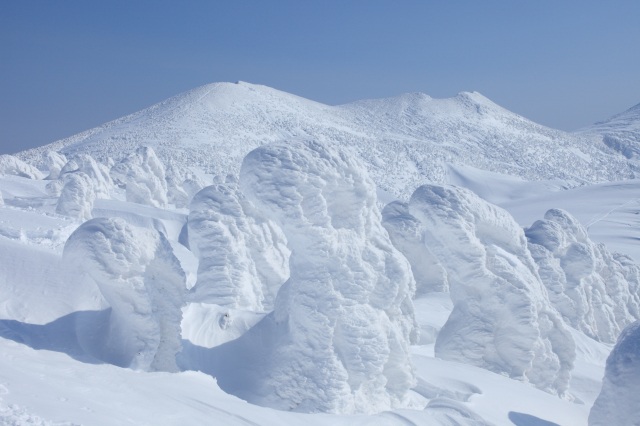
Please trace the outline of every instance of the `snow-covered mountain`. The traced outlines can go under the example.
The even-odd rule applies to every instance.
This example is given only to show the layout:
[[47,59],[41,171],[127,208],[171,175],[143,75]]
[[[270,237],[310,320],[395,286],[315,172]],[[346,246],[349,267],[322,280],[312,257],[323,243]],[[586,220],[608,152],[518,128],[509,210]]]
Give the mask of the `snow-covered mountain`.
[[603,142],[612,149],[618,151],[626,157],[632,159],[637,159],[640,155],[640,103],[633,107],[604,121],[600,122],[581,130],[577,133],[587,135],[595,135],[596,138],[601,137]]
[[354,150],[367,166],[378,187],[406,199],[416,187],[427,181],[442,183],[448,180],[450,165],[463,164],[477,168],[521,177],[528,180],[561,179],[568,185],[633,178],[636,166],[600,140],[547,128],[502,108],[477,92],[463,92],[450,99],[434,99],[422,93],[405,94],[394,98],[361,101],[339,106],[329,106],[263,86],[239,82],[209,84],[178,95],[149,108],[52,144],[19,154],[24,160],[39,161],[48,150],[59,151],[69,156],[82,152],[104,162],[109,157],[118,160],[142,145],[154,147],[160,158],[180,164],[197,165],[214,174],[237,173],[237,167],[248,152],[262,144],[289,139],[304,138],[334,142]]
[[547,128],[503,109],[477,93],[462,93],[452,99],[433,99],[421,93],[331,107],[259,85],[217,83],[192,90],[147,109],[50,145],[0,158],[0,425],[151,424],[469,425],[601,424],[614,417],[621,425],[634,423],[640,363],[634,357],[640,311],[639,223],[640,182],[634,178],[638,160],[607,139],[615,130],[637,137],[640,121],[632,110],[575,135]]

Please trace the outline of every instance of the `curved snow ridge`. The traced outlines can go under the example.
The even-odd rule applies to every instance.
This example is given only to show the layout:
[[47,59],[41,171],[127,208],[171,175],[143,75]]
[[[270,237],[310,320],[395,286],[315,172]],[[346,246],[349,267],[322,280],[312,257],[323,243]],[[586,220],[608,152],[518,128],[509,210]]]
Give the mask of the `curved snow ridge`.
[[454,307],[452,313],[437,337],[435,347],[435,355],[441,358],[470,364],[530,382],[540,389],[561,395],[566,392],[575,355],[575,345],[559,314],[549,303],[546,291],[537,274],[534,261],[528,251],[524,232],[506,211],[481,199],[472,192],[463,188],[433,185],[423,185],[415,191],[409,203],[409,213],[421,222],[422,240],[436,256],[446,271]]
[[289,250],[286,245],[286,239],[280,228],[270,221],[261,219],[258,213],[239,190],[236,183],[232,181],[206,187],[196,194],[191,204],[188,220],[188,231],[189,247],[199,259],[198,275],[196,285],[192,288],[190,297],[191,301],[209,303],[236,309],[258,312],[270,311],[279,288],[289,276]]
[[538,272],[547,289],[552,303],[562,315],[566,322],[594,339],[608,343],[614,343],[622,328],[640,317],[640,268],[627,257],[619,254],[611,254],[603,244],[596,244],[589,239],[586,229],[569,213],[560,209],[551,209],[545,213],[544,219],[537,221],[525,231],[529,242],[529,248],[538,266]]
[[[414,379],[409,352],[409,343],[416,338],[412,301],[415,285],[408,263],[392,245],[381,224],[380,213],[376,206],[375,186],[361,163],[334,147],[311,141],[296,141],[285,144],[267,145],[251,152],[241,165],[240,186],[246,197],[261,211],[283,229],[290,249],[290,277],[277,294],[274,310],[246,336],[259,339],[254,343],[261,352],[260,359],[265,368],[248,378],[248,390],[242,397],[259,404],[281,409],[306,412],[371,413],[406,404]],[[267,332],[275,334],[271,339],[264,339]]]
[[76,285],[96,285],[111,308],[109,325],[78,326],[79,340],[89,354],[99,359],[116,365],[144,370],[177,371],[175,356],[181,348],[180,334],[181,310],[186,290],[185,275],[169,243],[162,234],[155,230],[136,227],[119,218],[96,218],[83,223],[69,238],[64,248],[63,257],[66,263],[76,270]]
[[588,422],[590,426],[627,425],[640,426],[640,321],[636,321],[625,328],[620,335],[615,346],[608,357],[601,391],[591,410]]

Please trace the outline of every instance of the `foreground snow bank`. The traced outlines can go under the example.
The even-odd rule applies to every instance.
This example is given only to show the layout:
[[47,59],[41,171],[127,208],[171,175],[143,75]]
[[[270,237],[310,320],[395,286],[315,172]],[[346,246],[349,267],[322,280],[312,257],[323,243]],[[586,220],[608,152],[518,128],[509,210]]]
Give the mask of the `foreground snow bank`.
[[506,211],[481,199],[471,191],[462,188],[431,185],[425,185],[414,191],[409,204],[409,213],[421,222],[423,235],[421,239],[437,257],[446,270],[454,308],[449,318],[437,337],[434,354],[441,358],[475,365],[515,378],[527,380],[544,390],[562,395],[567,389],[575,353],[575,345],[561,318],[548,300],[546,291],[539,278],[522,229]]
[[[306,412],[367,413],[380,411],[405,404],[414,381],[409,354],[409,343],[415,336],[415,323],[411,299],[415,286],[408,263],[392,246],[381,224],[374,185],[361,164],[344,153],[314,142],[295,142],[284,145],[269,145],[256,149],[246,156],[241,169],[240,186],[248,199],[284,230],[292,254],[289,261],[291,276],[278,292],[273,312],[243,337],[244,343],[261,353],[255,357],[260,366],[243,378],[246,388],[238,392],[249,401],[281,409]],[[233,386],[241,380],[235,376]]]
[[597,340],[609,343],[615,342],[616,338],[624,327],[640,317],[640,268],[626,256],[610,253],[603,244],[595,244],[589,238],[586,229],[572,216],[564,210],[552,209],[546,212],[543,220],[539,220],[526,230],[530,250],[538,266],[540,276],[547,289],[553,304],[570,325]]
[[162,234],[155,230],[136,227],[119,218],[97,218],[84,223],[69,237],[64,249],[64,261],[77,271],[77,285],[96,285],[111,308],[109,323],[100,328],[79,330],[79,340],[87,352],[99,359],[116,365],[144,370],[177,371],[175,356],[180,349],[180,322],[185,290],[185,275],[169,243]]
[[607,360],[606,369],[601,392],[594,404],[589,416],[589,426],[625,425],[635,426],[640,425],[640,322],[636,321],[625,328],[618,339],[616,344]]

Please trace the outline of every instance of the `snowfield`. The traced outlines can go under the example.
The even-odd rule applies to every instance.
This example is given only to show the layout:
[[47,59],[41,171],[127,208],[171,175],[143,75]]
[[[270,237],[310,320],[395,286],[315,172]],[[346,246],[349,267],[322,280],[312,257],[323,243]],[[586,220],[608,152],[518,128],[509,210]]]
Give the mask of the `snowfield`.
[[265,87],[242,83],[217,83],[192,90],[150,108],[47,146],[0,158],[0,425],[173,425],[196,424],[253,425],[638,425],[640,285],[640,184],[635,180],[640,124],[639,107],[574,134],[544,128],[500,107],[477,93],[463,93],[451,99],[433,99],[421,93],[331,107]]

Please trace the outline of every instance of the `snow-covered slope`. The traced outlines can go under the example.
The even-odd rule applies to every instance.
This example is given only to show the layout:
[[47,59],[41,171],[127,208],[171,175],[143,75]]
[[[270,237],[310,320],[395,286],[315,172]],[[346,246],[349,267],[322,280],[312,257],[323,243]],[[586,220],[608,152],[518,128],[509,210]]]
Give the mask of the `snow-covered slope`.
[[161,158],[189,166],[198,165],[215,174],[235,172],[244,155],[261,144],[286,139],[304,137],[322,141],[329,140],[354,150],[365,163],[379,187],[407,199],[414,189],[426,181],[447,182],[449,163],[470,165],[477,168],[519,176],[532,180],[563,179],[573,185],[584,182],[615,180],[632,177],[635,169],[625,158],[596,139],[558,131],[534,123],[497,105],[478,93],[462,93],[450,99],[434,99],[422,93],[405,94],[394,98],[364,101],[338,106],[328,106],[267,87],[240,82],[209,84],[176,96],[149,108],[52,144],[20,154],[20,158],[42,163],[48,150],[60,151],[68,156],[83,152],[103,161],[109,156],[117,160],[144,145],[153,147]]
[[577,132],[577,134],[588,135],[593,135],[601,138],[606,145],[622,154],[627,158],[637,160],[640,156],[640,103],[631,108],[608,119],[588,127]]

